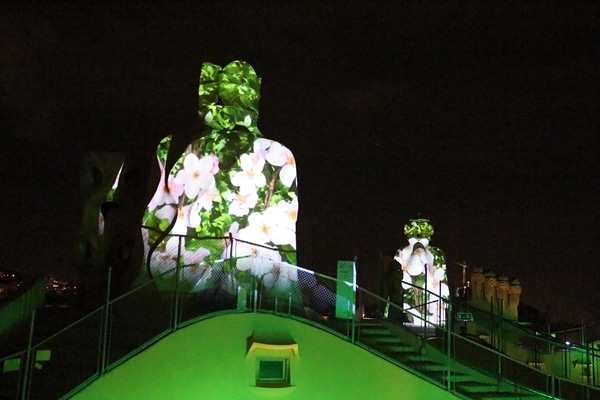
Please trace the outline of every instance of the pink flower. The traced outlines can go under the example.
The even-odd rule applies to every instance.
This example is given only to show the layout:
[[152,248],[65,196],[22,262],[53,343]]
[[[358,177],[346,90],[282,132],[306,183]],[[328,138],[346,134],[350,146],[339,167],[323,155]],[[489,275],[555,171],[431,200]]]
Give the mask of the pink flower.
[[208,171],[213,175],[214,175],[219,172],[219,160],[217,156],[213,154],[209,154],[208,156],[212,161],[213,163],[211,169]]
[[169,175],[166,186],[163,179],[165,170],[163,165],[158,158],[159,167],[161,172],[161,179],[154,195],[148,205],[148,210],[153,211],[157,207],[167,204],[176,204],[184,190],[184,186],[175,182],[174,176]]

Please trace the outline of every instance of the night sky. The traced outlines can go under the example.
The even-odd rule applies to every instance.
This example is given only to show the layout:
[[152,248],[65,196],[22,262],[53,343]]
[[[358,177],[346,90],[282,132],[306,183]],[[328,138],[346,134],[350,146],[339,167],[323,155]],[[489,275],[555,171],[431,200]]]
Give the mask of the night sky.
[[99,2],[56,2],[42,6],[0,5],[0,97],[1,267],[78,279],[73,248],[80,217],[79,166],[85,150],[118,150],[136,146],[152,149],[162,136],[191,127],[196,113],[198,75],[203,61],[224,65],[238,58],[250,63],[262,79],[259,127],[265,137],[282,142],[293,151],[298,167],[300,209],[297,227],[299,264],[332,275],[338,259],[375,259],[379,253],[405,246],[403,226],[410,218],[429,218],[436,231],[431,243],[445,250],[451,279],[458,280],[459,262],[519,278],[523,287],[522,301],[563,320],[600,320],[600,233],[600,167],[600,2],[578,0],[569,2],[464,1],[380,2],[176,2],[172,5],[145,5],[141,2],[103,5]]

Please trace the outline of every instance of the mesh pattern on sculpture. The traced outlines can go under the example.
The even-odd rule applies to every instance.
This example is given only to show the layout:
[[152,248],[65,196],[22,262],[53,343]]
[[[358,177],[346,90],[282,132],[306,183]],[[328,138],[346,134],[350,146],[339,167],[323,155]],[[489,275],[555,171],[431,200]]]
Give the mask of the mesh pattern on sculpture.
[[[335,281],[282,261],[269,258],[260,254],[263,250],[268,251],[269,247],[249,244],[260,250],[241,257],[235,257],[236,239],[226,239],[230,242],[221,260],[209,260],[207,256],[211,247],[222,246],[224,238],[193,238],[181,236],[169,236],[165,241],[163,246],[158,246],[149,258],[151,272],[159,290],[172,293],[177,292],[192,299],[197,306],[202,308],[219,309],[233,306],[241,290],[251,296],[259,295],[259,306],[273,309],[280,308],[305,310],[319,316],[329,316],[334,312],[336,301]],[[190,251],[190,244],[194,250]]]

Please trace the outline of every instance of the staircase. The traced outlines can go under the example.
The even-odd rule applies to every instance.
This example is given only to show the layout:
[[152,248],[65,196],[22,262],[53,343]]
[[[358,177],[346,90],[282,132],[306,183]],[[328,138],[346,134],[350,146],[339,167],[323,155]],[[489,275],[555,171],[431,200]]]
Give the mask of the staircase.
[[511,382],[500,380],[468,365],[467,361],[463,362],[447,358],[446,340],[435,336],[435,332],[426,332],[423,337],[423,327],[411,328],[384,320],[363,320],[357,323],[357,344],[382,357],[428,380],[433,381],[448,388],[467,399],[498,400],[505,399],[528,399],[535,400],[548,399],[549,397]]
[[[0,341],[0,398],[23,399],[67,398],[79,389],[171,332],[212,314],[227,312],[268,312],[296,319],[324,329],[383,358],[396,365],[465,399],[499,400],[504,399],[529,399],[600,400],[600,388],[570,379],[568,374],[548,373],[535,368],[522,357],[511,357],[513,347],[499,351],[483,341],[458,334],[452,330],[452,320],[445,326],[418,326],[405,321],[402,308],[391,304],[396,310],[395,316],[385,319],[379,317],[390,302],[359,287],[357,297],[361,299],[361,311],[355,314],[355,319],[335,318],[336,296],[336,279],[299,269],[299,284],[290,288],[295,291],[281,297],[273,296],[267,291],[254,290],[249,298],[237,299],[232,295],[222,296],[220,291],[208,290],[187,298],[182,296],[164,298],[157,295],[152,282],[125,295],[108,301],[95,311],[78,319],[79,312],[65,318],[64,310],[47,309],[31,320],[37,324],[31,333],[31,323]],[[520,340],[498,342],[511,343],[514,347],[520,345]],[[563,367],[567,370],[571,363],[562,352],[565,356]],[[219,275],[218,282],[230,280]]]

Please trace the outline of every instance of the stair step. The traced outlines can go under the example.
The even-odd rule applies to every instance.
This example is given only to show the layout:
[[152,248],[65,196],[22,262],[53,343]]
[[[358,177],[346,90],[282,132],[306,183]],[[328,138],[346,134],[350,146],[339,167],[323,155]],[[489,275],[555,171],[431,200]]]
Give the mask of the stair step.
[[461,382],[465,382],[473,379],[471,375],[464,373],[453,371],[451,373],[449,377],[447,371],[439,371],[439,372],[436,377],[439,381],[443,382],[447,382],[448,381],[456,383]]
[[548,399],[547,397],[543,397],[532,393],[525,393],[503,392],[494,392],[492,393],[488,393],[478,396],[478,399],[485,400],[497,400],[518,399],[522,400],[527,399],[535,400],[533,399]]
[[391,335],[391,333],[388,328],[380,327],[364,327],[359,330],[361,336],[364,335]]
[[432,361],[424,359],[420,360],[416,359],[410,360],[410,359],[405,362],[410,366],[421,371],[445,371],[448,369],[445,365]]
[[448,376],[448,365],[427,359],[420,351],[416,351],[414,346],[405,343],[384,326],[376,322],[362,322],[357,324],[360,342],[376,351],[412,368],[417,371],[443,384],[449,381],[453,383],[459,391],[465,394],[470,393],[472,397],[481,400],[498,400],[523,399],[532,400],[543,399],[539,395],[526,391],[510,392],[502,389],[494,382],[477,381],[472,374],[455,371],[451,371]]
[[537,397],[537,395],[533,393],[498,391],[498,385],[493,383],[487,383],[475,381],[457,382],[457,386],[471,393],[478,393],[478,398],[487,400],[498,399],[531,398]]
[[378,342],[364,341],[360,341],[367,345],[376,349],[381,352],[386,353],[411,353],[415,355],[419,355],[419,353],[415,351],[414,347],[410,345],[405,344],[401,342]]
[[361,321],[356,323],[356,326],[359,327],[369,327],[371,326],[382,327],[381,323],[378,322],[373,320],[361,320]]
[[410,364],[412,361],[409,359],[418,356],[418,354],[413,352],[399,351],[391,351],[383,349],[375,349],[377,350],[381,353],[387,355],[387,356],[396,360],[404,364]]
[[404,344],[401,340],[400,338],[394,336],[386,335],[363,335],[360,337],[361,341],[362,341],[374,343],[381,343],[400,344]]
[[494,392],[497,388],[497,384],[493,383],[489,383],[478,381],[474,381],[465,381],[460,383],[459,386],[465,390],[471,392]]

